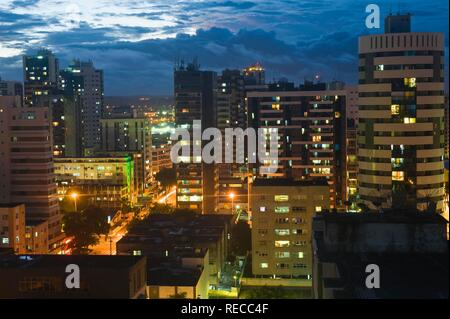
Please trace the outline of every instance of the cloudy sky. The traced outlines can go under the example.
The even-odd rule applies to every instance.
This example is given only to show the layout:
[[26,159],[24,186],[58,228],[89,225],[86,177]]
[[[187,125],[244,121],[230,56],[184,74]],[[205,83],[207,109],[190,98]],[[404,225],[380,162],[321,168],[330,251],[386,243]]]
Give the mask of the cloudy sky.
[[0,0],[0,78],[21,80],[21,55],[43,47],[53,50],[59,56],[61,66],[65,67],[72,58],[91,59],[97,67],[105,70],[105,89],[107,95],[171,94],[173,65],[176,60],[182,58],[188,60],[197,55],[203,69],[241,68],[256,61],[261,62],[267,70],[266,79],[285,77],[297,83],[318,73],[325,80],[339,79],[351,83],[356,83],[357,37],[362,34],[377,33],[382,31],[365,28],[365,6],[373,2],[380,6],[382,15],[400,10],[413,14],[413,30],[445,32],[448,60],[448,0],[411,1],[395,0],[253,0],[246,1],[198,0]]

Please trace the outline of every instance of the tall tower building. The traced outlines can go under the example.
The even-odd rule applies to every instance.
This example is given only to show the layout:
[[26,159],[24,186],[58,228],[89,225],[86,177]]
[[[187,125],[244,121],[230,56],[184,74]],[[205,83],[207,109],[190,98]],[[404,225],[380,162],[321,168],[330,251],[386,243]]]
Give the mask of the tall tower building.
[[25,105],[30,106],[42,106],[40,102],[42,98],[53,94],[57,91],[58,85],[58,81],[59,63],[57,58],[51,51],[43,49],[38,51],[36,55],[24,55],[23,60],[24,95]]
[[218,185],[217,167],[213,164],[205,164],[200,158],[194,157],[193,151],[194,145],[204,145],[208,143],[207,141],[202,141],[193,137],[194,121],[200,121],[202,130],[211,127],[216,127],[217,123],[216,110],[217,84],[217,77],[215,72],[198,70],[200,69],[195,61],[186,67],[182,65],[177,68],[174,73],[175,105],[175,112],[176,126],[188,129],[191,135],[190,148],[190,155],[186,162],[176,164],[177,176],[177,207],[191,209],[207,214],[215,212],[217,207]]
[[[218,78],[217,109],[217,126],[221,131],[223,136],[225,136],[225,128],[240,128],[244,131],[247,127],[247,115],[245,99],[245,92],[244,77],[240,70],[224,70]],[[219,213],[233,213],[237,212],[248,207],[248,190],[247,183],[248,168],[246,163],[225,163],[225,154],[223,154],[222,163],[218,165],[219,173],[219,186],[218,209]],[[241,151],[245,151],[244,144],[239,144],[232,148],[236,157],[236,148],[241,148]],[[225,139],[222,140],[224,149],[232,146],[226,144]]]
[[428,209],[441,211],[443,206],[444,182],[444,34],[437,33],[410,32],[410,16],[390,15],[386,19],[386,33],[359,37],[359,108],[358,151],[359,169],[358,182],[360,199],[371,209],[383,207]]
[[103,71],[96,69],[91,61],[87,62],[76,60],[67,68],[61,72],[61,87],[65,94],[72,97],[74,101],[75,112],[74,116],[79,118],[80,127],[73,129],[81,132],[81,147],[84,152],[88,149],[99,147],[101,142],[100,134],[101,130],[100,119],[102,118],[103,110],[104,92]]
[[[342,205],[344,198],[343,189],[345,189],[345,143],[346,127],[345,123],[346,101],[346,90],[328,90],[325,83],[315,83],[307,82],[296,89],[293,83],[283,82],[271,84],[267,91],[255,91],[247,93],[248,115],[248,124],[255,129],[263,128],[268,130],[274,128],[278,129],[278,169],[275,173],[263,174],[268,178],[291,178],[295,180],[309,180],[326,179],[330,187],[330,198],[331,208]],[[252,173],[256,176],[260,175],[257,164],[251,164]]]
[[243,72],[245,85],[264,85],[265,83],[265,70],[261,64],[259,63],[254,63],[256,64],[250,66],[246,68],[244,68]]
[[53,169],[52,138],[50,128],[51,123],[49,109],[41,107],[21,107],[20,101],[14,101],[9,97],[0,97],[0,129],[2,133],[0,137],[0,160],[1,164],[0,169],[0,203],[25,203],[27,221],[48,221],[48,249],[55,248],[55,244],[62,238],[59,208]]

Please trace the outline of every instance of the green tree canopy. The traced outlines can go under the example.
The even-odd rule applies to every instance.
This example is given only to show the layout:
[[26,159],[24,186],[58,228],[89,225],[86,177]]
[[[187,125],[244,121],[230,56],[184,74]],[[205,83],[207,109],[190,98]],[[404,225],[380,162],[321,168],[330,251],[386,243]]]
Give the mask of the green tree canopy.
[[88,207],[78,212],[73,212],[65,213],[63,217],[64,232],[65,232],[67,236],[73,237],[73,240],[69,244],[72,249],[74,254],[86,254],[90,252],[88,246],[98,244],[98,236],[109,233],[109,228],[110,226],[107,219],[107,213],[99,207],[89,206]]

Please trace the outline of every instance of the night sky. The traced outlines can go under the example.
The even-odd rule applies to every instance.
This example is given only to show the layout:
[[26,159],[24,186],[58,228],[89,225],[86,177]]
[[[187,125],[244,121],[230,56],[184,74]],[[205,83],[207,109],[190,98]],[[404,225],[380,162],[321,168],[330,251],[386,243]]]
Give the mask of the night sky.
[[240,68],[258,61],[266,67],[266,79],[285,77],[296,82],[319,74],[324,81],[337,79],[352,83],[357,83],[357,37],[362,34],[380,33],[383,29],[365,29],[365,6],[373,2],[380,6],[383,18],[391,9],[395,14],[398,10],[413,13],[413,31],[446,32],[446,74],[448,74],[448,0],[411,1],[347,0],[257,0],[253,1],[167,0],[89,0],[66,1],[58,0],[0,0],[0,76],[4,79],[22,80],[22,64],[21,55],[42,47],[52,49],[60,59],[61,67],[65,67],[72,58],[91,59],[97,67],[105,70],[105,95],[172,94],[172,74],[174,62],[180,58],[188,60],[197,55],[203,69],[221,70],[225,68]]

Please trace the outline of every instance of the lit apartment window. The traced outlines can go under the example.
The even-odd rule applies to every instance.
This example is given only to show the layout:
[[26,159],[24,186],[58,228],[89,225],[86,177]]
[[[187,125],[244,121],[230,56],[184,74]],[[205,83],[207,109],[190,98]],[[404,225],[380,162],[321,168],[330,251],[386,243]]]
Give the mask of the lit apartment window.
[[295,255],[298,255],[296,257],[300,259],[304,258],[304,252],[299,252]]
[[141,256],[142,254],[141,250],[133,250],[133,256]]
[[288,229],[275,229],[275,234],[278,236],[288,236],[290,234],[290,230]]
[[411,124],[416,123],[416,118],[404,118],[404,124]]
[[391,115],[398,115],[400,112],[400,105],[398,104],[392,104],[391,107]]
[[401,167],[402,164],[403,166],[404,160],[403,158],[391,158],[391,162],[393,167],[396,168]]
[[376,67],[377,72],[378,71],[383,71],[384,69],[384,65],[382,64],[378,65]]
[[280,248],[289,247],[290,245],[290,241],[284,240],[279,240],[275,241],[275,247]]
[[289,200],[289,196],[287,195],[275,195],[274,200],[277,202],[285,202]]
[[275,103],[277,104],[272,104],[272,109],[275,110],[280,110],[280,104]]
[[392,171],[392,181],[403,181],[404,179],[404,172],[402,171]]
[[3,239],[2,237],[2,244],[9,244],[9,238],[4,237]]
[[264,269],[268,268],[268,263],[260,263],[260,268]]
[[275,213],[289,213],[290,209],[288,206],[283,206],[279,207],[275,207]]
[[259,208],[260,212],[266,212],[266,207],[262,206],[261,208],[260,206],[260,210]]
[[290,253],[288,252],[275,252],[275,257],[278,258],[290,258]]
[[322,207],[320,206],[316,206],[315,208],[315,212],[321,212],[322,211]]
[[313,136],[313,140],[312,138],[313,142],[320,142],[321,140],[321,136]]
[[416,78],[404,78],[404,82],[405,86],[409,87],[410,88],[415,88],[416,86]]

